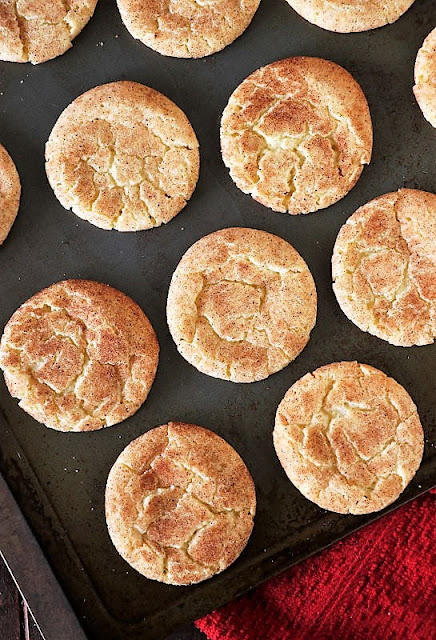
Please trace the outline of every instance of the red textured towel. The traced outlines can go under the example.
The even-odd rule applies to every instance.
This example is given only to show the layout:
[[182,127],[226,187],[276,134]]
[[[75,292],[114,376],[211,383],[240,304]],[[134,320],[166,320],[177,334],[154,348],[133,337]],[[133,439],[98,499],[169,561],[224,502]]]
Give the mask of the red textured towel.
[[253,592],[197,621],[197,626],[212,640],[436,640],[436,594],[435,590],[436,544],[435,536],[436,494],[433,490],[304,562],[258,588]]

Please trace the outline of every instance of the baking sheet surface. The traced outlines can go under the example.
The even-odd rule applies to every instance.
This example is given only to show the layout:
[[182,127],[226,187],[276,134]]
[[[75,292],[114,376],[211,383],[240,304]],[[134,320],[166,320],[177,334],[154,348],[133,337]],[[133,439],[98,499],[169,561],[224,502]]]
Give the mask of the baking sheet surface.
[[[301,496],[287,480],[274,453],[271,436],[276,407],[291,384],[307,372],[332,361],[354,359],[378,367],[404,385],[418,405],[426,435],[425,458],[421,469],[398,503],[419,494],[434,483],[435,455],[435,345],[399,349],[360,331],[340,311],[331,288],[330,259],[338,229],[355,209],[375,196],[405,186],[435,191],[436,131],[424,120],[411,92],[415,55],[426,34],[436,25],[434,0],[418,0],[398,23],[373,32],[345,35],[326,32],[300,19],[283,0],[263,0],[249,30],[225,51],[201,60],[180,60],[162,57],[136,41],[125,31],[113,0],[100,0],[94,17],[66,55],[39,66],[0,63],[0,138],[17,164],[23,187],[22,205],[16,222],[0,253],[0,326],[5,324],[15,309],[37,290],[64,278],[88,278],[106,282],[130,295],[144,309],[156,329],[161,347],[160,368],[149,398],[137,414],[120,425],[94,433],[62,434],[45,428],[21,411],[0,382],[0,467],[90,638],[159,638],[186,620],[191,620],[368,522],[372,517],[339,516],[322,510]],[[254,532],[244,555],[222,575],[194,587],[176,588],[143,579],[118,556],[107,535],[103,510],[104,486],[111,464],[129,441],[151,428],[172,419],[197,423],[213,430],[228,440],[244,458],[257,484],[258,510]],[[349,195],[328,210],[297,217],[272,212],[239,191],[228,176],[219,152],[219,118],[231,92],[248,74],[263,64],[292,55],[309,55],[330,58],[351,71],[367,95],[374,124],[375,139],[373,160]],[[166,295],[171,275],[181,256],[194,241],[216,229],[240,225],[263,229],[289,240],[307,261],[315,279],[319,296],[318,319],[309,344],[294,363],[261,383],[237,385],[202,375],[179,356],[169,334],[165,318]],[[200,140],[202,174],[190,204],[169,225],[150,231],[126,234],[102,231],[64,210],[55,198],[45,178],[43,146],[59,114],[75,97],[93,86],[119,79],[130,79],[152,86],[174,100],[187,114]]]

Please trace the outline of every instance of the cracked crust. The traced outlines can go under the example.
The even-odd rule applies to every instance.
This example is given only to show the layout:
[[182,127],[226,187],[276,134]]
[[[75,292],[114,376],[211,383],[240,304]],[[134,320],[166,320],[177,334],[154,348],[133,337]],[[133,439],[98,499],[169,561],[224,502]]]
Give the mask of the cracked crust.
[[0,0],[0,59],[13,62],[30,62],[34,64],[39,64],[63,54],[72,46],[72,41],[81,31],[93,15],[98,0]]
[[115,229],[119,231],[137,231],[152,228],[168,222],[183,209],[195,189],[199,172],[199,154],[197,138],[186,116],[172,101],[153,89],[134,82],[121,81],[100,86],[90,90],[73,101],[60,116],[51,133],[46,146],[46,169],[49,182],[62,205],[80,217],[103,229]]
[[123,21],[132,36],[147,46],[164,55],[182,58],[199,58],[210,55],[223,49],[241,35],[248,28],[261,0],[116,0]]
[[359,208],[347,221],[340,231],[335,244],[332,261],[333,288],[340,306],[346,316],[360,328],[394,345],[406,347],[433,343],[436,336],[436,195],[418,190],[402,189],[397,192],[382,195]]
[[18,212],[20,200],[21,190],[20,179],[17,170],[13,161],[4,147],[0,143],[0,246],[4,242],[14,222]]
[[415,404],[402,386],[375,368],[355,362],[340,362],[324,366],[298,380],[288,391],[278,407],[273,438],[277,455],[288,477],[304,496],[324,509],[340,513],[363,514],[378,511],[395,501],[411,480],[419,467],[423,453],[423,431]]
[[227,442],[211,431],[195,425],[171,422],[166,425],[153,429],[130,443],[117,459],[109,475],[106,488],[106,519],[112,541],[120,555],[134,568],[148,578],[175,585],[185,585],[200,582],[224,570],[237,559],[245,547],[251,534],[256,507],[255,488],[248,469],[238,454]]
[[306,263],[292,246],[281,238],[259,230],[244,228],[227,228],[199,239],[185,254],[174,272],[168,294],[167,317],[170,331],[179,351],[184,358],[203,373],[235,382],[252,382],[263,379],[285,367],[298,356],[307,343],[316,320],[317,298],[314,281]]
[[332,62],[318,58],[298,57],[281,60],[259,69],[242,82],[232,95],[223,113],[221,124],[221,144],[223,159],[235,183],[242,191],[273,210],[293,214],[307,213],[328,207],[345,196],[357,182],[365,164],[370,162],[372,150],[372,125],[367,101],[359,85],[346,70]]
[[415,0],[293,0],[287,0],[291,7],[306,20],[326,30],[343,33],[367,31],[381,27],[396,21],[410,8]]
[[424,116],[432,126],[436,128],[436,27],[430,33],[425,40],[417,55],[414,72],[415,84],[413,89],[415,96]]
[[107,285],[85,280],[66,280],[52,285],[33,296],[16,311],[6,325],[0,344],[0,367],[4,370],[5,381],[12,396],[18,398],[20,407],[38,421],[51,428],[61,431],[90,431],[117,424],[135,413],[146,399],[154,379],[157,367],[159,347],[154,331],[148,319],[136,303],[127,296]]

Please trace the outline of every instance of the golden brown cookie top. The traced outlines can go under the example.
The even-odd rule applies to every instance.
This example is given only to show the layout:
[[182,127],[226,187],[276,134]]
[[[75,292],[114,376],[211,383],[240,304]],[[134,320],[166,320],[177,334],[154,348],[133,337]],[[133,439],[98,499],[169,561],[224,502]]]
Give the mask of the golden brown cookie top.
[[422,345],[432,343],[436,335],[436,195],[418,190],[402,189],[397,192],[382,195],[359,208],[347,221],[340,231],[336,241],[332,260],[333,286],[338,301],[343,311],[359,328],[398,346]]
[[202,372],[212,376],[237,382],[251,382],[265,378],[281,369],[294,360],[307,343],[316,319],[317,299],[314,281],[305,262],[293,247],[283,239],[260,230],[245,228],[228,228],[213,233],[199,240],[185,254],[173,274],[167,301],[167,315],[170,331],[182,356]]
[[395,501],[415,474],[421,462],[423,451],[423,432],[415,404],[402,386],[375,368],[355,362],[339,362],[324,366],[298,380],[289,390],[278,407],[274,432],[274,445],[281,464],[292,483],[309,499],[322,508],[341,513],[363,514],[380,510]]
[[33,296],[16,311],[6,325],[0,344],[0,366],[4,372],[6,382],[12,396],[20,399],[19,406],[37,420],[51,428],[62,431],[89,431],[119,423],[137,411],[146,398],[154,379],[157,367],[159,346],[151,324],[137,304],[127,296],[107,285],[85,280],[66,280],[52,285]]
[[21,192],[20,178],[14,163],[10,156],[4,147],[0,143],[0,245],[2,245],[10,230],[18,212]]
[[199,155],[197,138],[185,114],[170,100],[155,90],[135,82],[119,81],[91,89],[72,102],[60,116],[51,133],[46,146],[46,169],[51,186],[62,205],[80,217],[103,229],[116,229],[120,231],[137,231],[158,226],[171,220],[186,204],[194,190],[199,174]]
[[304,18],[310,22],[326,30],[345,33],[352,32],[359,32],[378,28],[394,22],[410,8],[415,0],[287,0],[291,7]]
[[0,4],[0,60],[16,62],[29,62],[36,64],[52,59],[66,52],[72,45],[72,40],[78,35],[93,15],[98,0],[2,0]]
[[122,19],[132,36],[162,54],[182,58],[199,58],[218,52],[231,43],[244,32],[249,25],[259,5],[260,0],[208,0],[204,1],[190,0],[117,0]]
[[317,58],[297,57],[278,61],[256,71],[240,84],[231,96],[222,116],[221,127],[221,143],[223,158],[232,178],[240,189],[273,210],[295,214],[312,212],[329,206],[345,196],[357,181],[365,164],[370,162],[372,150],[372,125],[367,101],[359,85],[347,71],[333,62]]
[[222,571],[235,561],[246,545],[252,530],[256,506],[255,488],[250,473],[239,455],[227,442],[211,431],[194,425],[175,422],[153,429],[130,443],[119,456],[109,474],[106,490],[106,519],[113,543],[123,558],[137,570],[148,578],[176,585],[190,584],[202,581]]
[[414,72],[415,80],[414,93],[420,107],[425,117],[432,126],[436,128],[436,27],[430,33],[425,40],[417,55]]

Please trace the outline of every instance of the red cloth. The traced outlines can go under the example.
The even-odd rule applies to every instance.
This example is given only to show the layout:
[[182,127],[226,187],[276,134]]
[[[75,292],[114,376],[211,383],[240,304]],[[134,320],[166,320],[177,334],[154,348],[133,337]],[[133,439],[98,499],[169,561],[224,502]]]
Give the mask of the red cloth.
[[433,490],[336,544],[266,583],[250,593],[197,621],[197,626],[212,640],[436,640],[435,541],[436,490]]

